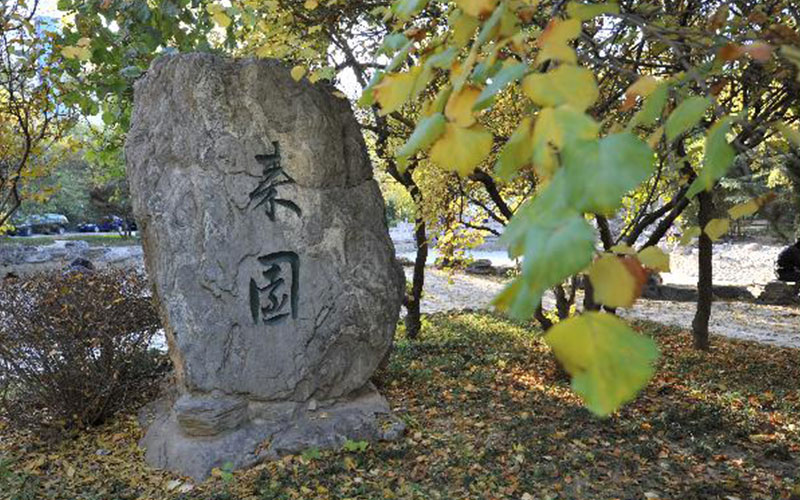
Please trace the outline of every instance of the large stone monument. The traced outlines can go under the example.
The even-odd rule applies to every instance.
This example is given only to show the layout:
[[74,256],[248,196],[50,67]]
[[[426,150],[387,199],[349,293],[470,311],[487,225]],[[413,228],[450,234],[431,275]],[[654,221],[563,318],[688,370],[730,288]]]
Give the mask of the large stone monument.
[[329,87],[294,81],[288,70],[272,60],[231,60],[201,53],[159,58],[136,86],[132,126],[126,145],[127,169],[134,209],[143,239],[146,266],[162,316],[178,385],[172,398],[154,408],[143,443],[149,464],[201,478],[215,468],[231,463],[237,468],[309,448],[338,447],[348,439],[392,439],[403,427],[368,380],[391,346],[405,282],[384,220],[384,203],[372,173],[363,139],[348,102],[333,95]]

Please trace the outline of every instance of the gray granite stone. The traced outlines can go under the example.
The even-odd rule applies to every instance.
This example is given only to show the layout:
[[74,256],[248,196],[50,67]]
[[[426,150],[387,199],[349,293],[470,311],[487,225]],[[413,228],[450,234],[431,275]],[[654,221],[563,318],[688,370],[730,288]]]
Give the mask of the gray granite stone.
[[[384,220],[384,204],[370,165],[361,133],[348,102],[334,96],[329,87],[294,81],[286,68],[271,60],[232,60],[201,53],[159,58],[136,86],[132,126],[126,145],[128,180],[145,252],[145,264],[157,298],[175,368],[180,403],[156,418],[143,441],[150,463],[198,476],[205,474],[223,458],[239,466],[303,446],[332,446],[349,434],[378,436],[378,415],[388,414],[388,404],[365,403],[361,393],[391,345],[405,285]],[[312,401],[321,408],[330,404],[336,417],[321,424],[298,410]],[[273,443],[291,443],[249,456],[231,456],[266,437]],[[264,420],[252,412],[258,405],[292,409],[291,414]],[[249,408],[244,418],[239,405],[217,404],[227,398],[243,401]],[[202,410],[186,420],[185,404]]]

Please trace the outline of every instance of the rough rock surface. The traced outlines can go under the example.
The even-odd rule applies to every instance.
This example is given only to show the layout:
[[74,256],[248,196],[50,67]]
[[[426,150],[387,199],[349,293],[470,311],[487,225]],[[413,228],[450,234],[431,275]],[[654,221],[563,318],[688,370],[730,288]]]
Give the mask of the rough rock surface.
[[[168,414],[156,416],[143,442],[149,462],[199,477],[227,461],[243,467],[263,458],[312,446],[336,446],[349,437],[380,437],[379,420],[390,410],[384,399],[368,386],[368,380],[390,347],[402,299],[404,280],[385,222],[383,201],[371,170],[362,136],[347,101],[335,97],[327,87],[294,81],[287,70],[274,61],[230,60],[203,53],[160,58],[136,85],[134,115],[125,151],[132,199],[143,242],[146,266],[160,305],[181,396]],[[313,418],[317,407],[329,408],[324,423]]]
[[800,305],[800,292],[797,285],[776,281],[774,281],[767,284],[758,299],[759,303],[775,305]]

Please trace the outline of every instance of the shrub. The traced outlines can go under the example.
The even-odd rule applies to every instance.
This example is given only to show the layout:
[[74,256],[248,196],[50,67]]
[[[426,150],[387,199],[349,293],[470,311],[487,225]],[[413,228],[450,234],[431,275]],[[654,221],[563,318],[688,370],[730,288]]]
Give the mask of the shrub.
[[45,273],[22,279],[6,279],[0,286],[0,410],[11,423],[28,428],[66,430],[98,424],[127,405],[153,396],[161,375],[168,366],[165,356],[149,346],[161,326],[143,275],[134,272],[118,271]]

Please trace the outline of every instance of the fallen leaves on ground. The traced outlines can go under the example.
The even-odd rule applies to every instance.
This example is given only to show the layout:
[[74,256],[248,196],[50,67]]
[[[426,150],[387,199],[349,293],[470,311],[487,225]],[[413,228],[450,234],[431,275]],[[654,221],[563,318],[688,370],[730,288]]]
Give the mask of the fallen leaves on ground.
[[591,416],[561,376],[539,333],[526,324],[513,322],[489,314],[467,313],[427,316],[422,341],[399,340],[391,364],[374,379],[409,428],[403,440],[338,451],[318,451],[263,464],[250,470],[215,476],[201,484],[146,467],[136,443],[142,434],[133,416],[124,417],[59,444],[48,444],[0,426],[0,499],[112,498],[117,499],[382,499],[578,499],[789,499],[800,483],[800,351],[714,338],[711,354],[692,350],[690,333],[653,324],[636,324],[636,330],[655,339],[662,354],[654,379],[638,398],[607,419]]

